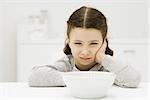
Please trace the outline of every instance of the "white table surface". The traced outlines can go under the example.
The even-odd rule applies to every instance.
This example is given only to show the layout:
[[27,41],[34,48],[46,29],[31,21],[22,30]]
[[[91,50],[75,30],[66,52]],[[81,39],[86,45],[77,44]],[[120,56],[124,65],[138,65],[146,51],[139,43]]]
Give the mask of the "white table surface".
[[[5,83],[0,83],[0,100],[4,99],[8,99],[12,100],[14,98],[20,100],[20,98],[29,98],[33,100],[33,99],[40,100],[83,100],[79,98],[75,98],[71,96],[70,96],[69,92],[68,92],[66,87],[29,87],[27,83],[15,82],[7,82]],[[149,97],[150,99],[149,93],[150,93],[149,89],[150,87],[150,83],[141,83],[138,88],[123,88],[116,86],[112,86],[109,91],[107,95],[103,98],[95,99],[98,100],[150,100]],[[90,100],[94,100],[92,99],[87,99]]]

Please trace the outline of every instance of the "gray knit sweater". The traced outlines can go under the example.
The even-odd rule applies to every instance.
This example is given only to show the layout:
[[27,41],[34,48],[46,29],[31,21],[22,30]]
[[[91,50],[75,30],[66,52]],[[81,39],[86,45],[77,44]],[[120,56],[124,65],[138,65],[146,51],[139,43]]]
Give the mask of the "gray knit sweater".
[[[33,67],[31,74],[29,78],[29,86],[64,86],[65,84],[62,78],[61,72],[78,71],[79,71],[75,66],[75,64],[72,55],[68,55],[58,60],[54,65],[50,65],[38,66]],[[134,69],[132,67],[121,62],[120,62],[113,57],[108,55],[105,55],[103,59],[101,64],[97,64],[88,71],[105,71],[112,72],[116,74],[116,78],[114,84],[115,84],[122,87],[137,87],[141,79],[141,75]]]

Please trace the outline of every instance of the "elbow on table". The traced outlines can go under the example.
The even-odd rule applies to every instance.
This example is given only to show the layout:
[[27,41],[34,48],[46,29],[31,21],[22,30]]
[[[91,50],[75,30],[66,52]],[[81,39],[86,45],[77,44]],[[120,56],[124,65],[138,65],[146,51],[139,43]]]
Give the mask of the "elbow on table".
[[138,74],[136,76],[130,79],[127,85],[127,87],[131,87],[135,88],[138,87],[141,81],[141,76],[142,75]]
[[41,86],[40,82],[37,80],[40,80],[36,78],[39,77],[35,74],[37,73],[31,73],[28,79],[28,84],[30,87],[35,86]]
[[33,86],[36,87],[36,86],[40,87],[43,86],[41,87],[45,86],[43,87],[52,86],[65,86],[64,82],[60,73],[60,72],[53,70],[45,71],[39,70],[41,71],[35,71],[32,73],[31,74],[29,77],[28,82],[29,86]]
[[131,88],[135,88],[138,87],[141,81],[141,75],[139,73],[137,74],[133,77],[134,76],[129,76],[128,78],[121,80],[117,80],[116,78],[115,83],[115,84],[121,87]]

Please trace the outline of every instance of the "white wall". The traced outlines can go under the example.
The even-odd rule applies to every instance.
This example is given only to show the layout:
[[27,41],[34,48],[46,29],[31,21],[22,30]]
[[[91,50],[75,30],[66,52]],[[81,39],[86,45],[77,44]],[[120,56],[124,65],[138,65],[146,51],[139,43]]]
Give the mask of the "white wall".
[[[2,23],[0,23],[0,48],[2,48]],[[3,75],[2,70],[2,56],[0,56],[0,78],[1,80],[3,76],[1,75]],[[0,3],[0,22],[2,22],[2,7]],[[2,49],[0,49],[0,55],[2,55]]]
[[[124,37],[129,38],[135,38],[140,39],[141,37],[143,38],[147,38],[147,27],[145,23],[147,22],[147,18],[145,17],[137,23],[141,23],[142,24],[137,24],[133,29],[133,25],[138,22],[136,21],[139,19],[145,15],[146,15],[146,11],[147,9],[145,4],[141,5],[137,4],[140,2],[144,2],[145,1],[137,0],[118,0],[110,1],[102,0],[100,3],[100,0],[87,0],[90,2],[81,2],[80,0],[74,1],[74,0],[67,2],[67,0],[62,0],[61,2],[58,0],[2,0],[2,2],[0,2],[0,50],[0,81],[15,81],[16,79],[16,71],[17,65],[16,63],[17,59],[16,55],[17,55],[16,45],[17,43],[16,39],[17,31],[17,25],[21,23],[25,23],[26,20],[28,16],[33,14],[37,14],[40,9],[48,9],[49,13],[49,27],[50,33],[54,33],[49,35],[53,37],[59,35],[60,37],[64,37],[66,21],[74,9],[78,8],[82,5],[91,5],[102,10],[102,12],[106,12],[106,16],[109,18],[108,23],[110,23],[110,27],[109,31],[112,33],[111,38],[120,38]],[[127,27],[127,21],[125,20],[122,21],[121,18],[117,18],[117,17],[116,13],[120,13],[122,18],[124,14],[129,14],[128,18],[132,18],[134,22],[130,24]],[[129,5],[130,9],[133,5],[133,9],[131,9],[131,12],[124,12],[127,10],[125,9],[130,10],[128,7]],[[124,27],[115,27],[119,25],[117,24],[123,24],[126,26]],[[115,7],[115,9],[111,10],[109,6],[111,6]],[[137,33],[136,37],[129,33]],[[91,1],[94,2],[99,2],[97,3],[91,3]],[[134,10],[138,11],[139,8],[139,12],[134,12]],[[135,16],[140,14],[141,12],[141,16]],[[122,5],[128,5],[126,7]],[[121,3],[123,4],[121,5],[118,4]],[[122,3],[123,2],[127,2],[126,3]],[[121,33],[119,32],[122,31]]]
[[[12,15],[14,14],[10,14],[11,10],[11,9],[8,8],[10,7],[6,7],[2,4],[0,4],[0,9],[1,7],[0,12],[1,10],[0,15],[1,15],[0,20],[1,24],[0,31],[0,73],[1,71],[0,76],[0,81],[15,81],[16,79],[16,36],[15,21],[13,16]],[[10,17],[11,16],[13,17]]]

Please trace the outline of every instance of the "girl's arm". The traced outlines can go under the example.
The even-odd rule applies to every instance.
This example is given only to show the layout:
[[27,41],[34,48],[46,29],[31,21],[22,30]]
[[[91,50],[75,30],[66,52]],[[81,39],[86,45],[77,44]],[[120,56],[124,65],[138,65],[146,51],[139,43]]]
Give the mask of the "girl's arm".
[[33,67],[31,74],[28,81],[29,82],[29,86],[65,86],[64,82],[62,78],[61,72],[63,72],[71,70],[71,69],[70,65],[71,66],[69,62],[69,59],[65,57],[63,58],[59,60],[58,60],[54,66],[49,65],[41,66],[37,66]]
[[114,58],[113,57],[108,55],[104,55],[104,56],[101,63],[105,70],[112,72],[114,72],[116,75],[115,84],[122,87],[137,87],[139,84],[141,79],[141,75],[134,69],[130,66],[126,64],[122,64],[124,63],[118,61]]

